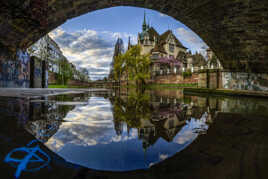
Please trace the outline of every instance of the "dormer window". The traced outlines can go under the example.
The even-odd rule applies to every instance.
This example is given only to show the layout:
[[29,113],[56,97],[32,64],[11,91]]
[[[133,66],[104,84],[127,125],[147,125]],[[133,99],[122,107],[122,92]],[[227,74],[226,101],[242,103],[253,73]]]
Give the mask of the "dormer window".
[[174,51],[175,45],[170,43],[169,46],[169,51],[173,53]]

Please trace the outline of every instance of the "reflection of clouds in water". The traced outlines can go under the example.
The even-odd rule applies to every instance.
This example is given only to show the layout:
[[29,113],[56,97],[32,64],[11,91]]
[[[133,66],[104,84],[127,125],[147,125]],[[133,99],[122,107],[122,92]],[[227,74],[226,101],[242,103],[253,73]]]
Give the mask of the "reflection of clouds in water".
[[137,138],[138,134],[137,130],[136,129],[132,129],[132,130],[129,134],[129,136],[122,134],[124,135],[117,136],[113,136],[110,141],[111,142],[122,142],[133,139]]
[[168,154],[160,154],[159,156],[159,160],[164,160],[168,158]]
[[204,113],[200,119],[197,119],[191,118],[191,120],[186,122],[186,124],[182,129],[177,135],[175,139],[174,140],[175,143],[181,144],[181,145],[192,141],[198,136],[198,132],[196,131],[203,131],[208,129],[208,124],[207,126],[206,121],[207,113]]
[[77,106],[73,111],[69,112],[64,120],[69,122],[63,122],[56,134],[47,141],[46,144],[49,148],[55,151],[61,150],[64,145],[69,144],[73,144],[83,146],[90,146],[100,144],[108,144],[112,142],[120,142],[133,139],[137,137],[137,130],[131,130],[128,137],[125,133],[121,136],[115,136],[114,133],[113,115],[111,109],[111,103],[103,98],[99,98],[94,97],[94,103],[91,104],[90,102],[88,106]]
[[149,167],[151,167],[156,163],[151,162],[149,165]]

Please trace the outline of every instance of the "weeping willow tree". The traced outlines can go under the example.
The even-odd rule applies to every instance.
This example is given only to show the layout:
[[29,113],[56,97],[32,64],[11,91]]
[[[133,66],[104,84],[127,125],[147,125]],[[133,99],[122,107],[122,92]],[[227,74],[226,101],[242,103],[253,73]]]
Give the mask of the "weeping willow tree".
[[123,76],[130,80],[130,81],[134,81],[137,87],[143,87],[146,83],[146,79],[150,79],[150,69],[149,71],[151,61],[150,60],[149,55],[141,55],[141,47],[137,45],[131,48],[124,54],[118,55],[115,59],[114,70],[114,74],[115,78],[120,80]]

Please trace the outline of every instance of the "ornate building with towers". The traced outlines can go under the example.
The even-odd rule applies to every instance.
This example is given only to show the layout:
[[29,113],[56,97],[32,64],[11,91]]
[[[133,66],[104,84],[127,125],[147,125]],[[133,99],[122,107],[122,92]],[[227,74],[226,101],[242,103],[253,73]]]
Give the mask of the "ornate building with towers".
[[152,62],[151,70],[153,74],[153,75],[160,74],[178,73],[182,66],[182,59],[180,58],[180,54],[182,53],[186,53],[187,48],[182,45],[182,44],[176,37],[171,30],[168,30],[162,34],[160,34],[152,27],[146,22],[146,15],[144,12],[144,18],[142,26],[142,32],[138,34],[138,38],[137,41],[141,48],[141,55],[150,54],[150,55]]

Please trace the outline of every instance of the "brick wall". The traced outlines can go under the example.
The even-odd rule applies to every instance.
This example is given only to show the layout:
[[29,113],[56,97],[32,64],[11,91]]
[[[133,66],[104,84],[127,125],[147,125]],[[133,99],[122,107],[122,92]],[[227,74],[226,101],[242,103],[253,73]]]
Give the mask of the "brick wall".
[[68,83],[68,85],[73,86],[89,86],[89,83],[76,80],[69,80]]
[[207,76],[208,76],[206,72],[202,73],[199,73],[198,76],[198,87],[203,88],[207,88]]
[[55,73],[51,72],[49,72],[48,83],[50,85],[57,84],[56,75]]
[[209,73],[209,88],[212,89],[216,89],[218,86],[218,73],[216,72],[213,72]]
[[172,75],[158,76],[156,77],[152,80],[149,82],[160,84],[187,84],[198,83],[198,74],[194,74],[190,77],[183,78],[183,76],[181,75]]

